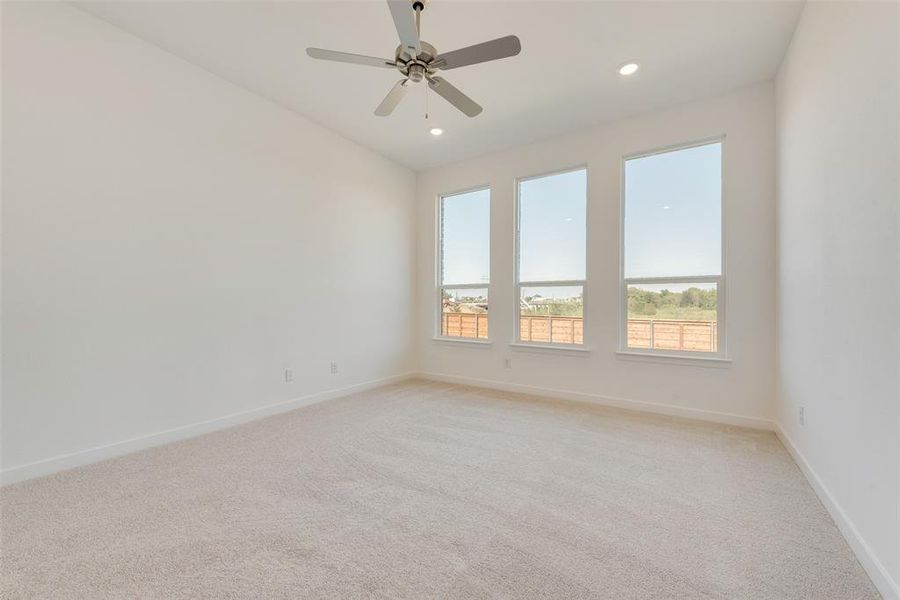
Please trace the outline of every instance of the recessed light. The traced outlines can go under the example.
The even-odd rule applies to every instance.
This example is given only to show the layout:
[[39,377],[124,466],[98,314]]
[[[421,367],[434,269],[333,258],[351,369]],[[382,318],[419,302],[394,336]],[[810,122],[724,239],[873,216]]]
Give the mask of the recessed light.
[[435,136],[439,136],[443,134],[443,130],[440,128],[432,128],[430,131],[431,135]]
[[626,76],[634,74],[639,68],[638,64],[633,62],[629,62],[621,66],[618,70],[619,74]]
[[669,210],[671,207],[668,205],[664,205],[662,208],[665,210]]

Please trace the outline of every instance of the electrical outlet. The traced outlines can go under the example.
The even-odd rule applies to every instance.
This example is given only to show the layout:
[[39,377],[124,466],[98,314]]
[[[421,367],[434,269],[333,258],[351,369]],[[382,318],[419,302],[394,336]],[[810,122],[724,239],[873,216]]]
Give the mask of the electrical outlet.
[[799,423],[801,426],[805,426],[805,408],[804,406],[800,406],[798,412]]
[[510,369],[511,367],[511,360],[510,358],[506,358],[504,361],[504,366],[506,369]]
[[338,372],[338,365],[336,361],[331,361],[330,366],[330,370],[331,374],[337,374]]
[[284,371],[284,379],[286,383],[289,383],[294,381],[294,370],[291,368],[285,368]]

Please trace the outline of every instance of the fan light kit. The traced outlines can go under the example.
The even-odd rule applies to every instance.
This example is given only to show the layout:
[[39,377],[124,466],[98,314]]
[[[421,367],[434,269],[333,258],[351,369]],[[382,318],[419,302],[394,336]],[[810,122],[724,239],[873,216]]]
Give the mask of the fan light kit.
[[629,62],[621,66],[618,70],[619,74],[626,76],[634,74],[639,68],[638,64],[633,62]]
[[[401,43],[395,51],[393,60],[316,48],[307,48],[307,53],[311,58],[398,70],[404,76],[393,87],[375,111],[376,116],[389,116],[413,84],[426,81],[429,88],[435,92],[467,116],[474,117],[482,112],[483,108],[436,73],[437,72],[514,56],[520,53],[522,47],[518,38],[512,35],[481,43],[445,53],[438,53],[434,47],[420,39],[421,13],[425,7],[423,0],[387,0],[390,11]],[[432,135],[439,135],[443,132],[437,128],[431,130]]]

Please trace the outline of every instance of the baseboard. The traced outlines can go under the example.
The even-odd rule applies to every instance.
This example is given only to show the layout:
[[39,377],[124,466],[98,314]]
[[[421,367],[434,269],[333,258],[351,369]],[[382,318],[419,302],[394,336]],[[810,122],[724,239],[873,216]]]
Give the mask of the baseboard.
[[54,473],[156,446],[200,435],[313,404],[341,397],[412,378],[414,374],[407,373],[316,393],[204,421],[182,426],[105,445],[56,456],[51,458],[0,470],[0,482],[5,485]]
[[806,477],[812,487],[856,555],[859,561],[885,600],[900,600],[900,587],[871,549],[841,506],[836,500],[827,487],[779,423],[775,422],[775,428],[776,434]]
[[760,418],[651,402],[609,397],[590,393],[569,391],[542,387],[428,372],[420,372],[415,375],[420,378],[443,382],[460,384],[499,390],[589,403],[632,410],[738,426],[773,431],[775,425],[770,421]]

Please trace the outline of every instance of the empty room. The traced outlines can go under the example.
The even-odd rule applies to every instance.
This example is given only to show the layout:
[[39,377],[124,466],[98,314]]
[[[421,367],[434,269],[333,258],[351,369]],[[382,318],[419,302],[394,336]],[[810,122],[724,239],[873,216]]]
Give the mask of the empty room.
[[900,600],[900,1],[574,1],[458,0],[280,1],[258,0],[15,1],[1,1],[2,41],[0,358],[0,599],[313,599]]

